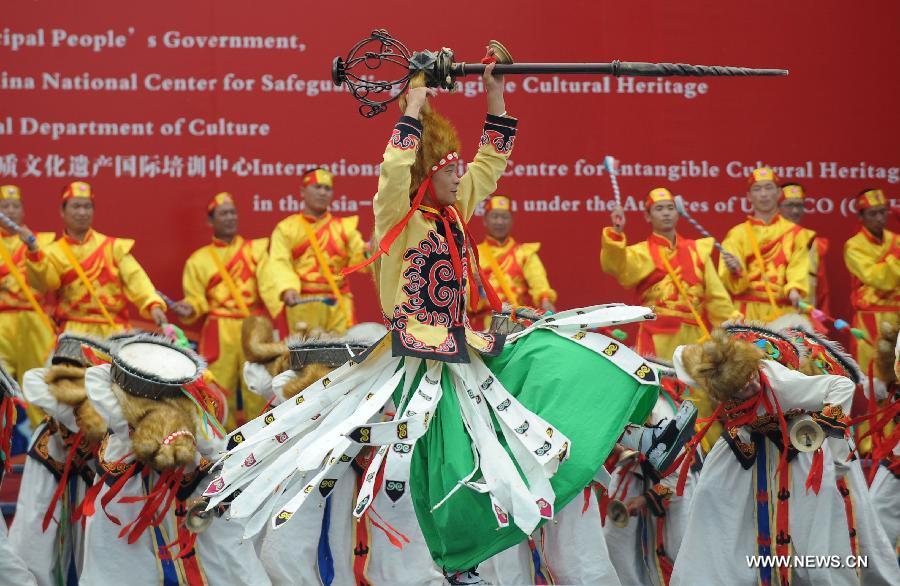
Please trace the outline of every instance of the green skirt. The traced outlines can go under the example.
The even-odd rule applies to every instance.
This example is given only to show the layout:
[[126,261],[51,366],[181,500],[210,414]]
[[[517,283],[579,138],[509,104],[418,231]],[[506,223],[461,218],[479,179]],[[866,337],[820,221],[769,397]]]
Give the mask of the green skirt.
[[[508,344],[498,357],[481,357],[484,362],[506,389],[528,409],[556,427],[572,441],[569,456],[550,481],[556,495],[555,510],[559,511],[579,494],[594,478],[628,423],[643,424],[657,400],[658,386],[638,383],[634,378],[598,354],[550,331],[538,330]],[[499,529],[489,495],[465,488],[458,490],[436,510],[431,510],[475,467],[470,438],[463,425],[459,403],[445,365],[441,383],[443,392],[427,432],[416,443],[410,470],[410,491],[418,521],[431,554],[437,565],[447,571],[467,570],[496,554],[524,540],[527,536],[514,524]],[[512,456],[495,419],[494,428],[506,451]],[[417,375],[416,385],[425,372],[424,363]],[[395,403],[400,401],[399,390],[394,397]]]

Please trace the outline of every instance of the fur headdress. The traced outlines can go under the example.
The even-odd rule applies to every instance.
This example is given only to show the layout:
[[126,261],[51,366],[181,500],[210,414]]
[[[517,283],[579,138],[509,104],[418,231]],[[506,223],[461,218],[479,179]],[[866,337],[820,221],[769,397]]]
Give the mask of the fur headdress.
[[274,342],[274,329],[271,320],[264,316],[249,316],[243,320],[241,331],[241,342],[245,358],[249,362],[263,364],[271,376],[273,376],[288,369],[290,364],[290,356],[286,342]]
[[873,363],[873,368],[875,376],[880,380],[886,384],[897,382],[898,378],[897,370],[900,370],[900,366],[897,365],[896,349],[898,346],[898,333],[900,333],[900,326],[883,321],[880,325],[879,337],[876,347],[876,354]]
[[88,399],[85,384],[85,367],[67,363],[52,364],[45,372],[44,379],[51,395],[60,403],[72,406],[78,428],[89,443],[101,442],[107,431],[106,423]]
[[685,347],[682,354],[682,361],[685,369],[691,378],[706,391],[712,400],[718,403],[725,402],[744,389],[754,373],[758,371],[761,360],[765,358],[765,351],[756,345],[729,335],[726,331],[717,328],[712,332],[709,340],[700,344],[695,344]]
[[[435,111],[427,102],[420,112],[419,118],[423,128],[420,147],[416,154],[416,160],[410,171],[411,175],[410,194],[415,194],[423,183],[433,172],[433,168],[437,165],[451,153],[458,153],[460,149],[460,143],[456,129],[450,121]],[[401,110],[405,112],[406,104],[406,99],[404,95],[399,101]]]

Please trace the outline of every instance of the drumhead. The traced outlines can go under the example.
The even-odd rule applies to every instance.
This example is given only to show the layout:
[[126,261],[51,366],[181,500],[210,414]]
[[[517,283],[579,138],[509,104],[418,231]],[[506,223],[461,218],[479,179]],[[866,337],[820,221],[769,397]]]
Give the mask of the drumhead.
[[152,375],[158,380],[164,382],[181,382],[193,379],[196,375],[199,369],[198,365],[189,357],[183,353],[173,348],[155,343],[143,341],[134,341],[123,346],[117,354],[117,358],[125,364],[135,370]]
[[152,399],[181,396],[182,387],[195,381],[202,374],[205,364],[202,359],[191,351],[176,346],[164,338],[147,335],[143,335],[124,340],[114,346],[112,352],[112,378],[123,390],[131,394]]

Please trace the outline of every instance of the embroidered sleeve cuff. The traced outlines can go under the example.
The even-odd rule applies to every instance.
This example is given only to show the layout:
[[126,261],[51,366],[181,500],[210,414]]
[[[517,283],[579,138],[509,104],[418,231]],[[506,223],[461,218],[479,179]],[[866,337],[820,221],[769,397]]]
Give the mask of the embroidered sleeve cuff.
[[665,507],[673,492],[671,489],[661,484],[656,484],[649,490],[644,493],[647,502],[648,508],[654,516],[661,517],[666,515]]
[[407,116],[402,116],[395,126],[389,141],[389,145],[402,150],[417,149],[422,135],[422,125],[417,119]]
[[481,147],[490,144],[498,154],[508,155],[512,150],[516,133],[516,128],[517,120],[510,118],[487,115],[480,143]]
[[495,124],[503,126],[507,126],[511,128],[515,128],[517,126],[518,120],[514,118],[506,116],[498,116],[490,114],[486,114],[486,124]]
[[842,409],[839,405],[825,405],[821,411],[811,414],[812,419],[821,426],[826,435],[830,437],[845,437],[847,426],[846,421],[847,419]]

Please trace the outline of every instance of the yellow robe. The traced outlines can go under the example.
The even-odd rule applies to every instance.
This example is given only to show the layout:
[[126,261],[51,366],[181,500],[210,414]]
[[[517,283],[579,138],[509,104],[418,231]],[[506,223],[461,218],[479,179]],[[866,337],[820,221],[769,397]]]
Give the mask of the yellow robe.
[[854,356],[865,374],[874,354],[873,342],[879,338],[880,322],[900,323],[900,236],[885,229],[881,242],[865,229],[861,228],[859,232],[846,242],[844,248],[844,261],[851,275],[851,301],[856,312],[853,321],[853,326],[866,332],[867,341],[853,339]]
[[[601,264],[603,271],[615,277],[621,286],[627,289],[636,289],[641,304],[653,307],[658,317],[653,321],[640,323],[636,350],[643,355],[651,355],[670,361],[677,346],[694,343],[702,337],[703,333],[691,311],[691,306],[701,316],[707,329],[738,316],[730,297],[711,262],[712,239],[690,240],[677,235],[675,246],[666,238],[654,233],[647,240],[629,246],[624,234],[618,234],[608,226],[602,233]],[[669,274],[661,258],[663,254],[686,291],[689,299],[684,299]]]
[[[50,330],[29,302],[11,271],[4,263],[0,261],[0,357],[7,372],[21,383],[22,377],[26,371],[43,365],[55,341],[55,331]],[[0,240],[10,255],[21,276],[27,280],[26,265],[27,248],[18,235],[7,235],[4,231]],[[35,235],[39,246],[46,247],[55,239],[54,233],[39,233]],[[43,306],[44,298],[38,291],[31,291],[38,302]]]
[[[768,225],[752,216],[729,231],[722,243],[723,248],[738,258],[742,265],[742,273],[738,276],[732,275],[721,257],[719,263],[719,275],[738,309],[748,320],[768,321],[775,315],[767,293],[766,282],[775,302],[775,306],[780,313],[796,313],[787,296],[790,290],[795,289],[805,298],[809,292],[810,259],[809,246],[810,232],[776,214]],[[748,231],[748,226],[754,235],[764,263],[765,271],[760,267]]]
[[468,362],[468,348],[487,354],[500,353],[502,346],[494,336],[474,331],[468,321],[465,282],[461,284],[456,280],[466,276],[442,268],[452,266],[453,261],[446,233],[445,219],[458,246],[465,237],[461,223],[471,219],[477,205],[495,191],[514,144],[516,119],[487,115],[479,148],[457,185],[455,212],[449,209],[437,210],[424,204],[411,212],[411,168],[415,162],[423,127],[418,120],[403,116],[395,127],[384,152],[377,193],[373,201],[375,220],[375,239],[379,242],[408,216],[408,220],[392,242],[388,254],[378,257],[372,266],[382,311],[390,321],[393,355],[409,355],[449,362]]
[[260,294],[271,315],[276,317],[285,309],[289,329],[294,332],[298,323],[303,322],[311,328],[320,328],[328,332],[343,333],[353,322],[353,300],[348,281],[340,274],[344,268],[361,263],[365,258],[365,243],[357,228],[358,216],[338,218],[327,213],[318,220],[304,216],[316,235],[350,318],[349,323],[341,303],[330,305],[316,301],[285,308],[281,297],[285,291],[292,289],[299,291],[301,299],[335,298],[333,292],[321,268],[301,223],[300,214],[293,215],[279,222],[272,234],[268,258],[259,266],[258,277]]
[[[7,372],[21,384],[24,373],[28,370],[43,366],[55,343],[56,336],[55,329],[51,330],[32,306],[23,292],[17,280],[5,263],[0,262],[0,360]],[[0,240],[10,255],[22,278],[27,280],[26,265],[27,248],[17,234],[8,235],[0,230]],[[38,247],[47,247],[55,238],[54,233],[36,233]],[[27,413],[33,424],[39,423],[44,416],[37,407],[29,407]],[[31,290],[38,303],[44,306],[44,298],[39,292]]]
[[[692,241],[676,234],[675,246],[666,238],[654,233],[645,241],[629,246],[624,234],[618,234],[612,227],[606,227],[602,233],[601,266],[605,272],[615,277],[621,286],[637,291],[640,303],[654,308],[658,319],[639,324],[636,350],[643,355],[651,355],[671,361],[675,350],[680,345],[696,343],[704,334],[689,307],[694,308],[708,330],[724,321],[740,317],[731,300],[711,261],[713,241],[710,237]],[[708,395],[701,390],[692,388],[682,399],[689,399],[695,403],[701,417],[709,417],[715,408]],[[721,433],[722,426],[714,422],[703,441],[703,448],[707,453]],[[672,271],[679,279],[689,298],[684,300],[662,259],[664,254]]]
[[[241,342],[241,327],[245,316],[262,312],[256,282],[256,267],[265,257],[268,244],[267,238],[248,241],[237,235],[230,244],[214,238],[212,243],[197,250],[188,258],[183,271],[183,289],[186,301],[196,311],[192,317],[184,320],[187,324],[203,319],[198,351],[209,362],[209,369],[218,384],[228,391],[229,410],[227,428],[231,430],[259,414],[265,405],[265,400],[256,394],[243,392],[241,376],[244,360]],[[216,255],[230,276],[238,293],[244,301],[247,313],[240,307],[230,289],[223,279],[212,254]]]
[[[485,241],[477,245],[482,267],[490,283],[502,301],[517,305],[532,305],[539,308],[545,300],[556,302],[558,293],[550,286],[545,268],[538,254],[540,243],[519,243],[513,238],[509,236],[503,244],[488,236]],[[482,298],[475,309],[475,324],[483,320],[485,330],[490,326],[491,311],[486,300]],[[494,271],[490,258],[495,261],[505,277],[505,281],[513,298],[508,295]]]
[[[131,328],[127,306],[129,301],[137,307],[142,317],[151,319],[150,311],[154,305],[164,309],[164,303],[144,270],[132,255],[134,240],[110,237],[90,229],[81,243],[65,235],[34,255],[28,253],[26,265],[29,283],[36,289],[44,293],[55,292],[57,299],[56,320],[63,330],[105,337]],[[114,323],[110,324],[71,265],[60,244],[62,238],[66,241]]]

